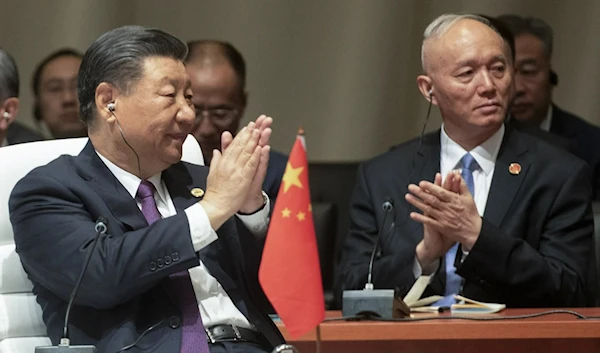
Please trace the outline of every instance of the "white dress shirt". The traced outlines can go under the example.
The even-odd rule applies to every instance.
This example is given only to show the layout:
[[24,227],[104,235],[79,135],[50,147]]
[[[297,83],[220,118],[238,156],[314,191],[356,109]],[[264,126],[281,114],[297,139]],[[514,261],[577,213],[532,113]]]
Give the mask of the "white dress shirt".
[[[207,327],[219,324],[230,324],[245,328],[254,328],[247,319],[238,309],[218,282],[208,271],[204,264],[200,261],[200,265],[189,269],[190,278],[193,286],[204,326]],[[212,228],[205,210],[198,202],[184,210],[188,219],[193,246],[196,252],[207,246],[218,238],[217,233]],[[162,173],[158,173],[147,180],[153,184],[157,191],[154,195],[158,210],[163,218],[174,216],[177,212],[167,188],[161,178]],[[236,215],[256,237],[264,237],[268,226],[270,207],[268,200],[267,205],[258,213],[251,215]],[[117,179],[134,199],[136,195],[141,179],[119,167],[98,153],[100,158]],[[141,211],[141,203],[136,200],[138,206]]]
[[[504,125],[488,139],[468,152],[449,137],[446,133],[442,124],[440,139],[440,170],[442,177],[442,184],[449,172],[456,170],[462,171],[462,158],[466,153],[470,153],[474,158],[478,166],[473,172],[474,190],[474,199],[479,215],[483,216],[485,209],[495,167],[496,160],[500,149],[505,130]],[[413,273],[417,279],[423,272],[421,267],[415,255],[415,260],[413,266]],[[434,267],[432,264],[431,268],[438,268],[437,260]],[[463,252],[463,257],[467,254]]]
[[552,111],[553,113],[552,105],[549,105],[547,113],[545,119],[540,123],[539,128],[545,131],[550,131],[550,128],[552,120]]

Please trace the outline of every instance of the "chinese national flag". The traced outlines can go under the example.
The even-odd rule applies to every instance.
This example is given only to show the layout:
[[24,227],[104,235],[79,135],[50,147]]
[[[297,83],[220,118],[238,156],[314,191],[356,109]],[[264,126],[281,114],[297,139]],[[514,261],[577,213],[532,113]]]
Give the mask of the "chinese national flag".
[[265,293],[292,337],[297,338],[305,334],[323,321],[325,314],[322,284],[316,238],[313,220],[308,180],[308,167],[304,139],[300,134],[296,140],[291,152],[276,201],[264,247],[259,273],[259,280]]

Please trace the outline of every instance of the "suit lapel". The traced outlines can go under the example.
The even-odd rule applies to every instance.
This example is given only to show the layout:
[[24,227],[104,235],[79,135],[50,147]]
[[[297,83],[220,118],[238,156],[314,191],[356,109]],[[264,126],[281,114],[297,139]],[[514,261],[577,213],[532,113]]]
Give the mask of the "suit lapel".
[[197,180],[194,180],[183,163],[180,162],[170,167],[162,173],[162,179],[165,183],[178,213],[202,199],[202,197],[196,197],[192,195],[192,189],[201,189],[203,192],[206,188],[206,182],[207,168],[202,168],[202,170],[205,174],[198,176]]
[[[438,131],[424,136],[422,142],[418,148],[414,155],[409,178],[409,183],[417,185],[420,181],[424,180],[433,181],[436,173],[440,171],[440,129]],[[409,221],[409,216],[410,212],[416,212],[420,213],[422,212],[407,202],[410,211],[406,213],[402,222],[405,223]],[[399,170],[398,172],[400,176],[407,171],[404,170]],[[407,183],[405,187],[409,187]]]
[[414,173],[410,179],[410,183],[417,184],[423,180],[433,181],[436,173],[440,172],[440,130],[424,136],[422,143],[416,153],[413,168]]
[[78,172],[83,178],[89,182],[89,186],[99,194],[106,203],[113,216],[121,222],[129,226],[133,229],[138,229],[148,226],[147,221],[138,207],[135,201],[123,186],[110,171],[98,156],[91,142],[88,142],[80,154],[75,158]]
[[[530,161],[527,155],[528,147],[522,139],[519,139],[519,132],[507,126],[504,138],[495,164],[494,173],[487,200],[484,217],[493,224],[499,228],[522,183],[530,167]],[[508,169],[512,163],[520,165],[520,172],[515,174],[516,168],[512,172]]]

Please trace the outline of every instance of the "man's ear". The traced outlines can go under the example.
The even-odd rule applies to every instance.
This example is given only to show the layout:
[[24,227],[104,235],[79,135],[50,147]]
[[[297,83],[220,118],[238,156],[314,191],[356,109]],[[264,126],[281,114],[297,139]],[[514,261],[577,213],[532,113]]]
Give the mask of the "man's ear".
[[119,92],[117,88],[113,85],[109,83],[105,82],[101,82],[96,88],[95,97],[95,102],[97,111],[100,117],[109,123],[114,123],[115,119],[113,111],[109,110],[109,103],[113,103],[116,107],[116,102]]
[[432,81],[430,77],[426,75],[419,75],[417,78],[417,84],[420,91],[425,98],[433,104],[437,105],[437,101],[434,94],[433,85]]
[[16,97],[10,97],[5,100],[0,107],[0,118],[6,119],[9,125],[14,121],[18,113],[19,107],[19,99]]

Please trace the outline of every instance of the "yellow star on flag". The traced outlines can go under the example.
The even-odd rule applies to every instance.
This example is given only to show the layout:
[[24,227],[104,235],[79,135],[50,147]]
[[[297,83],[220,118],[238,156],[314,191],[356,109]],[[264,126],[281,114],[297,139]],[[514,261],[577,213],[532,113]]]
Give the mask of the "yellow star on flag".
[[291,209],[290,211],[286,206],[286,209],[285,207],[283,211],[282,209],[282,217],[285,218],[289,218],[291,213]]
[[301,212],[299,212],[296,217],[297,217],[298,220],[301,221],[305,220],[305,213]]
[[293,168],[290,162],[288,162],[286,168],[282,181],[284,184],[284,194],[288,191],[291,186],[296,186],[300,188],[304,188],[300,181],[299,177],[304,168],[304,167]]

